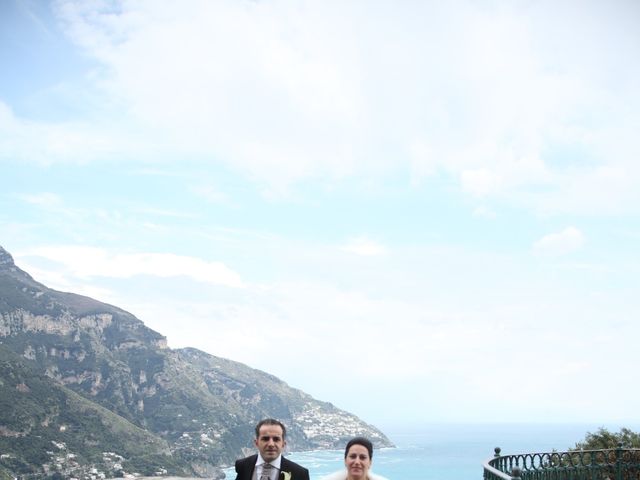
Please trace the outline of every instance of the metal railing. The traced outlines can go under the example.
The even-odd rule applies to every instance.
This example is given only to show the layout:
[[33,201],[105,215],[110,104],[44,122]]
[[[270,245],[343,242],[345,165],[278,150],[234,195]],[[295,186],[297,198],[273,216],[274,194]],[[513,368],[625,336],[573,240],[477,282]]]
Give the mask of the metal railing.
[[621,443],[618,448],[598,450],[581,450],[561,452],[541,453],[530,453],[500,456],[501,448],[496,448],[493,457],[484,462],[484,480],[640,480],[640,449],[623,448]]

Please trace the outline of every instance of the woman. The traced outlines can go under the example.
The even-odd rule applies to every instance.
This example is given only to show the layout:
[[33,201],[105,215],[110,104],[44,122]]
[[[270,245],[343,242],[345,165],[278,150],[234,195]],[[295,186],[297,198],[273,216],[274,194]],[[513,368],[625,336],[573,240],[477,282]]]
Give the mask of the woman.
[[345,464],[346,470],[333,473],[323,478],[322,480],[386,480],[385,478],[370,472],[370,468],[372,463],[373,447],[372,443],[367,439],[363,437],[355,437],[348,442],[345,449]]

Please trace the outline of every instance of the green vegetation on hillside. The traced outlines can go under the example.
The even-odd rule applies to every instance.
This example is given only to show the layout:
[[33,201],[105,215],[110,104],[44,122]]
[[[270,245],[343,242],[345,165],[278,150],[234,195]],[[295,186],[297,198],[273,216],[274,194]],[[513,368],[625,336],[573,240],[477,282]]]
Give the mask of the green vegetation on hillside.
[[0,467],[0,480],[13,480],[13,475],[8,471],[1,466]]
[[122,457],[123,466],[129,464],[142,474],[152,474],[162,468],[171,473],[184,473],[169,453],[169,446],[165,441],[117,416],[108,410],[87,400],[76,393],[35,372],[29,364],[4,346],[0,344],[0,425],[4,431],[0,438],[0,451],[3,455],[0,466],[19,474],[38,474],[44,464],[55,464],[54,457],[72,459],[76,463],[89,463],[104,467],[103,452],[113,452]]

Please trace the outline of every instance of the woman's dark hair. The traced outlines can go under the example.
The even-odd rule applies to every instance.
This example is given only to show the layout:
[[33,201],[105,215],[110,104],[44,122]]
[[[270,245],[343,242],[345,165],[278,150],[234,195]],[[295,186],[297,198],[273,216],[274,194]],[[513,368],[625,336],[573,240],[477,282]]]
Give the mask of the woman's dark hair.
[[363,446],[367,449],[369,454],[369,458],[372,459],[373,455],[373,446],[371,441],[366,438],[362,437],[353,437],[347,444],[345,450],[345,458],[347,458],[349,450],[353,445],[359,445]]

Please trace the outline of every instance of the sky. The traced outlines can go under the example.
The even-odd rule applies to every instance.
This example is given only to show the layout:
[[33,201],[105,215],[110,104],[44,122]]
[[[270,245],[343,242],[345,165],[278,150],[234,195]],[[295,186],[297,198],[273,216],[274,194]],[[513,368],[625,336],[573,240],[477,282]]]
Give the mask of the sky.
[[17,265],[51,288],[83,294],[125,309],[167,338],[170,348],[193,347],[272,373],[289,384],[379,426],[436,422],[638,422],[640,309],[640,3],[633,1],[455,1],[119,0],[0,1],[0,244],[14,256]]

